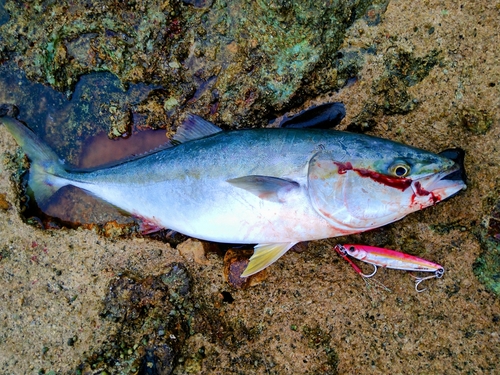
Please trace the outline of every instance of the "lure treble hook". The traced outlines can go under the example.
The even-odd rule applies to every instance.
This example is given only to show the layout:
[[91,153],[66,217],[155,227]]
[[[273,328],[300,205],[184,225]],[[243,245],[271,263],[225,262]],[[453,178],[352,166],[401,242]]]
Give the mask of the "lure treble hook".
[[435,274],[425,277],[416,277],[412,275],[415,279],[415,291],[418,293],[420,293],[426,290],[427,290],[427,288],[421,289],[418,288],[419,284],[425,280],[431,279],[434,278],[441,278],[444,274],[444,268],[440,268],[433,273]]

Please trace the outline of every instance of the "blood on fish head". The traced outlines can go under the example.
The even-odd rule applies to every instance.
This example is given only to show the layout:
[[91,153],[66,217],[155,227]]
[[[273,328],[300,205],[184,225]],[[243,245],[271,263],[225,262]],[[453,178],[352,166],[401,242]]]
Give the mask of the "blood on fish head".
[[[308,188],[311,202],[318,213],[334,227],[352,233],[359,232],[382,226],[400,219],[410,213],[433,205],[455,194],[465,188],[465,182],[460,179],[446,179],[447,175],[454,174],[461,168],[458,164],[444,156],[438,155],[411,147],[390,142],[385,154],[383,151],[384,143],[389,141],[374,139],[381,144],[373,147],[381,149],[378,154],[370,150],[341,155],[331,153],[326,149],[317,153],[310,161],[308,175]],[[380,155],[378,159],[373,156]]]

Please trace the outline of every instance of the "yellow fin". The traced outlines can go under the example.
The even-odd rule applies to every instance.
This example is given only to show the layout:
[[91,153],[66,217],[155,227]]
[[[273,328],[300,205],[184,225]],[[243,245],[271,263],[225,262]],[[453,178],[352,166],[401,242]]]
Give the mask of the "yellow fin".
[[262,270],[267,267],[273,263],[283,255],[292,247],[297,243],[293,242],[291,243],[279,243],[259,244],[254,247],[254,253],[250,259],[248,266],[242,274],[241,277],[247,277],[252,275]]

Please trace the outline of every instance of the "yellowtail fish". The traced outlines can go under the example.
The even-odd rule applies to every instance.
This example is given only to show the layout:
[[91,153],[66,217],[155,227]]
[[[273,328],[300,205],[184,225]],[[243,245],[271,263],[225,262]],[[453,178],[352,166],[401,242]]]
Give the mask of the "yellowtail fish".
[[67,165],[29,129],[17,120],[5,117],[0,119],[26,153],[31,162],[29,184],[38,203],[43,204],[58,189],[67,185],[73,185],[143,220],[152,229],[168,228],[199,239],[226,243],[257,244],[243,277],[256,273],[273,263],[296,243],[362,232],[391,223],[410,213],[435,204],[465,188],[465,181],[455,176],[461,167],[449,158],[380,138],[331,130],[286,128],[253,129],[224,131],[197,116],[189,115],[169,146],[110,166],[88,170],[79,170]]

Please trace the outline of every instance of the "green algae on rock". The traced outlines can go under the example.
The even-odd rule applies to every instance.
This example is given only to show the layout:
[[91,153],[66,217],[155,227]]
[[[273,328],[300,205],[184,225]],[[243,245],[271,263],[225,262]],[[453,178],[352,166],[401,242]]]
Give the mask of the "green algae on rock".
[[240,122],[243,126],[251,115],[264,120],[271,109],[280,111],[305,100],[301,95],[305,93],[310,96],[340,88],[357,68],[338,70],[336,64],[336,53],[343,40],[346,29],[357,19],[363,17],[369,5],[376,5],[378,16],[385,10],[388,1],[368,0],[334,1],[324,5],[312,0],[256,2],[237,1],[189,2],[192,6],[178,0],[157,3],[152,1],[118,3],[114,1],[105,1],[98,7],[91,7],[83,3],[43,1],[27,7],[9,1],[5,6],[12,18],[0,27],[0,59],[14,59],[20,63],[30,79],[46,83],[59,90],[69,92],[73,89],[80,76],[89,72],[107,71],[116,75],[123,84],[134,82],[161,84],[166,93],[162,106],[174,115],[182,104],[186,104],[227,123]]
[[474,267],[474,271],[480,282],[484,284],[486,288],[500,297],[500,200],[497,200],[489,216],[486,221],[487,227],[481,231],[480,236],[482,252],[480,256],[476,260]]
[[485,110],[479,110],[475,108],[465,108],[460,110],[457,116],[459,123],[469,131],[476,135],[483,135],[487,133],[493,123],[493,118],[492,114]]
[[440,61],[440,51],[434,50],[422,57],[417,57],[411,52],[400,49],[396,49],[395,51],[386,53],[384,59],[385,70],[381,76],[374,81],[372,88],[374,99],[366,103],[363,108],[348,127],[348,130],[364,132],[371,129],[375,124],[373,118],[380,114],[391,115],[406,114],[412,111],[417,107],[419,102],[417,98],[412,97],[407,89],[421,82]]
[[499,296],[500,296],[500,241],[489,238],[482,241],[482,246],[483,252],[477,259],[474,265],[474,271],[480,282],[484,284],[487,289]]
[[304,338],[308,340],[308,345],[310,348],[323,349],[326,357],[326,361],[319,368],[317,373],[338,374],[338,370],[339,358],[335,348],[332,347],[331,342],[331,335],[323,330],[318,326],[313,327],[303,326],[302,331]]
[[187,270],[183,264],[175,263],[167,266],[163,275],[140,278],[130,275],[121,275],[110,285],[109,292],[104,301],[104,308],[100,317],[117,323],[118,328],[115,335],[99,349],[91,355],[77,369],[84,372],[97,368],[114,373],[118,371],[123,374],[133,374],[149,363],[160,370],[158,373],[171,373],[174,367],[174,363],[186,338],[190,335],[190,327],[189,323],[194,313],[194,305],[190,295],[190,279]]
[[[144,374],[198,373],[202,369],[205,359],[214,364],[221,354],[220,349],[235,354],[238,348],[246,346],[248,342],[256,339],[260,333],[258,327],[247,328],[241,319],[228,321],[221,313],[222,298],[216,301],[210,301],[210,296],[201,296],[197,286],[193,285],[192,278],[184,264],[178,262],[167,265],[162,273],[157,275],[134,275],[130,273],[118,275],[109,285],[108,292],[103,301],[103,308],[99,318],[115,324],[112,335],[83,360],[76,370],[77,373],[86,373],[100,369],[101,373]],[[273,361],[272,353],[256,351],[234,357],[233,370],[243,371],[249,368],[269,368],[268,361]],[[321,342],[322,347],[329,344]]]
[[415,85],[420,82],[428,75],[430,70],[438,63],[439,51],[433,51],[423,57],[416,57],[411,53],[401,50],[394,53],[388,53],[385,58],[386,71],[374,85],[374,93],[380,95],[383,99],[381,106],[383,113],[388,114],[405,114],[415,109],[418,101],[411,97],[406,89]]
[[0,26],[8,22],[10,17],[8,13],[5,9],[4,7],[5,5],[5,0],[0,0]]

